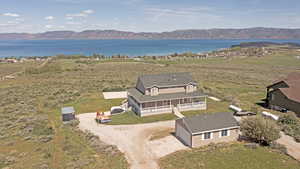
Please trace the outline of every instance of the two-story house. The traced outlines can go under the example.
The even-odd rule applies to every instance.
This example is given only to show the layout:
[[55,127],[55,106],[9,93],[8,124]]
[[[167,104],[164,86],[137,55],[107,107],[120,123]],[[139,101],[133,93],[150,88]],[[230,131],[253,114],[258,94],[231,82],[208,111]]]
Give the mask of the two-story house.
[[137,115],[143,116],[164,113],[171,113],[175,107],[180,111],[197,110],[202,110],[206,109],[206,95],[197,90],[197,84],[189,73],[170,73],[166,74],[146,75],[139,76],[137,82],[136,87],[128,90],[128,104]]

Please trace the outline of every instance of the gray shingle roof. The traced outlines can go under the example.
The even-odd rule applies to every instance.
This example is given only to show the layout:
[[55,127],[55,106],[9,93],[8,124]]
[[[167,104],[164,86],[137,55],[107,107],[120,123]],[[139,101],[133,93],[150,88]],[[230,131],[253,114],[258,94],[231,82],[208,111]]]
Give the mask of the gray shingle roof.
[[75,111],[73,107],[65,107],[61,108],[61,113],[64,114],[68,114],[76,112]]
[[192,134],[199,133],[207,131],[217,130],[225,128],[237,127],[237,129],[239,125],[235,118],[233,117],[233,113],[229,112],[219,112],[221,113],[207,114],[202,114],[191,117],[186,117],[178,120],[182,120],[183,122],[190,131]]
[[[192,83],[196,84],[196,82],[195,82],[190,74],[191,73],[182,72],[180,73],[167,73],[161,74],[147,75],[143,75],[138,78],[138,81],[139,83],[140,81],[144,88],[150,88],[154,86],[161,87],[175,86],[188,85],[186,84]],[[137,86],[138,89],[141,86]]]
[[187,93],[183,92],[177,93],[161,94],[154,96],[149,95],[145,95],[135,88],[132,88],[128,90],[128,93],[134,97],[137,101],[141,103],[143,102],[158,101],[171,99],[188,98],[202,97],[207,96],[199,91],[196,91],[191,93]]

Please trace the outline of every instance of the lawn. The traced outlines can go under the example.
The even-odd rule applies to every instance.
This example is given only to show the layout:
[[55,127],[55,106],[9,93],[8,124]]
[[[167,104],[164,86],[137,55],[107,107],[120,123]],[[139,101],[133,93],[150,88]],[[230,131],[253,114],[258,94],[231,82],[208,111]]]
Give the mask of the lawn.
[[130,111],[122,114],[111,116],[112,121],[106,124],[113,125],[132,124],[149,123],[160,121],[172,120],[177,118],[176,116],[170,113],[168,114],[164,114],[154,115],[142,117],[137,116],[134,112]]
[[73,102],[66,104],[66,106],[74,106],[77,115],[78,114],[87,113],[99,111],[110,111],[110,108],[113,106],[120,106],[123,100],[126,100],[124,99],[104,99],[102,94],[100,91],[99,93],[91,94],[82,96]]
[[161,168],[166,169],[221,169],[285,169],[300,169],[300,163],[290,157],[266,147],[259,147],[255,149],[250,148],[246,148],[243,144],[233,144],[231,145],[209,146],[201,148],[196,148],[191,150],[181,151],[176,152],[160,159],[159,163]]

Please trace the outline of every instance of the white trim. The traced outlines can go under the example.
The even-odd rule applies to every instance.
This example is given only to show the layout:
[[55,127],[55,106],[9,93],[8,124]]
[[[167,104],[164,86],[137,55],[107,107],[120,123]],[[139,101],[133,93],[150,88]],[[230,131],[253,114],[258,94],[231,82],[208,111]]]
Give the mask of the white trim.
[[235,127],[224,128],[212,130],[203,131],[195,133],[192,133],[192,135],[196,135],[209,132],[214,132],[224,130],[228,130],[233,129],[240,128],[240,126],[233,126]]
[[[213,139],[213,132],[206,132],[202,134],[202,140],[209,140]],[[210,133],[210,138],[209,139],[205,139],[205,133]]]
[[[206,100],[207,95],[203,95],[201,96],[197,96],[183,97],[176,98],[162,99],[147,101],[140,101],[135,98],[137,101],[138,102],[141,104],[142,103],[154,102],[159,101],[171,100],[186,99],[191,99],[198,98],[202,97],[200,98],[204,97]],[[131,96],[133,97],[132,94]],[[156,96],[158,96],[157,94]]]
[[154,87],[162,88],[177,87],[185,87],[190,84],[192,84],[196,86],[197,86],[197,83],[195,82],[190,82],[188,83],[176,85],[169,85],[165,86],[161,85],[153,85],[150,87],[145,88],[148,89]]
[[[224,130],[220,130],[219,133],[219,138],[224,137],[230,136],[230,130],[226,129]],[[226,136],[222,136],[222,131],[227,131],[227,135]]]

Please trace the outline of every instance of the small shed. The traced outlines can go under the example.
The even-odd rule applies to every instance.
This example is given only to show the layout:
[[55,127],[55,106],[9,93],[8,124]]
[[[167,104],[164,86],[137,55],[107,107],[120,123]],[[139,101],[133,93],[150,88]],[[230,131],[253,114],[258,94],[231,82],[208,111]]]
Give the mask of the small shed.
[[63,122],[70,121],[75,119],[75,111],[73,107],[63,107],[61,110],[62,116],[62,120]]

